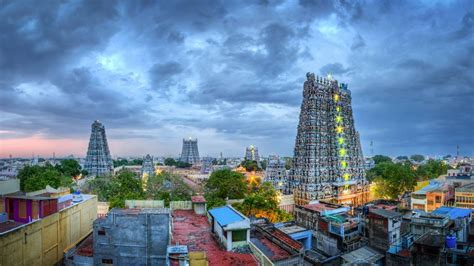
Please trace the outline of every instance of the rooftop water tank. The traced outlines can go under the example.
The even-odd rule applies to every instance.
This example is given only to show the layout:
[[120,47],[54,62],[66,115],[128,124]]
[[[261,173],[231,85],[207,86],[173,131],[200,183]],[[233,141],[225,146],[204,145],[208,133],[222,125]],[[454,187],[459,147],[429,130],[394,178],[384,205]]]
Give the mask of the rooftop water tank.
[[446,238],[445,242],[446,248],[451,249],[456,247],[456,238],[455,236],[447,235]]

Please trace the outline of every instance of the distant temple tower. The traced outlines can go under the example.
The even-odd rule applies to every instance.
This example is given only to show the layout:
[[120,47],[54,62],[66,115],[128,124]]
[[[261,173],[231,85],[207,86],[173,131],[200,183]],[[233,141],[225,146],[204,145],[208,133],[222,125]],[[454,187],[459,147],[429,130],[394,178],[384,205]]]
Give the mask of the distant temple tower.
[[155,172],[155,168],[153,160],[153,157],[148,154],[143,158],[143,161],[141,169],[141,174],[142,178],[144,175],[150,176],[154,174]]
[[259,158],[258,148],[252,145],[250,145],[250,146],[246,148],[245,160],[260,162],[260,156]]
[[113,173],[113,164],[109,149],[104,126],[100,122],[95,120],[91,127],[91,134],[87,154],[85,162],[84,168],[88,173],[88,175],[95,176],[105,175]]
[[354,206],[358,206],[368,201],[369,191],[368,183],[365,178],[364,162],[358,133],[355,129],[351,105],[351,93],[347,88],[347,84],[339,83],[331,77],[326,78],[316,77],[313,73],[308,73],[304,86],[303,97],[294,151],[293,164],[289,177],[290,187],[293,191],[296,204],[303,205],[313,200],[326,199],[336,203]]
[[285,161],[279,158],[279,156],[271,155],[269,158],[268,164],[265,171],[264,181],[269,182],[273,185],[275,189],[283,193],[286,188],[287,184],[287,171],[285,167]]
[[193,165],[198,164],[200,161],[198,147],[198,141],[197,139],[193,139],[190,137],[187,139],[183,139],[182,153],[181,154],[180,160],[181,162],[185,162]]

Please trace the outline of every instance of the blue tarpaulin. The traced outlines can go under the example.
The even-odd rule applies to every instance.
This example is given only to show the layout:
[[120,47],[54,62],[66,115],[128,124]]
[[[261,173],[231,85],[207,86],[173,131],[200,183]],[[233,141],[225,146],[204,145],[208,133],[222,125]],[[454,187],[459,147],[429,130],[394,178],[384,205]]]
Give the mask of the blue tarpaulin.
[[440,207],[432,212],[432,213],[442,215],[446,215],[451,219],[455,219],[460,218],[467,217],[471,214],[473,210],[469,209],[459,208],[454,207],[450,207],[442,206],[444,207]]

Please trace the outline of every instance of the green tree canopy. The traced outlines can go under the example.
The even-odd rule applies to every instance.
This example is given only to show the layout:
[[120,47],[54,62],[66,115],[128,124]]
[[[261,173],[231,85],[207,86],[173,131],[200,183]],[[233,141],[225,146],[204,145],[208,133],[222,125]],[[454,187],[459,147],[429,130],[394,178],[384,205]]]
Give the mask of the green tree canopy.
[[240,199],[244,198],[248,190],[244,175],[240,173],[232,171],[228,169],[224,169],[213,172],[207,181],[205,185],[205,196],[208,202],[209,208],[216,206],[220,206],[225,204],[225,199]]
[[381,198],[392,199],[396,199],[400,196],[406,191],[412,191],[416,183],[416,179],[415,174],[409,164],[396,163],[398,164],[385,162],[377,165],[369,171],[368,175],[375,184],[375,193],[377,197]]
[[399,156],[395,158],[398,160],[408,160],[409,159],[408,156]]
[[176,165],[176,161],[172,158],[167,158],[164,160],[164,164],[167,166],[172,166]]
[[66,176],[73,177],[75,177],[81,174],[81,167],[79,163],[74,159],[65,159],[60,162],[60,164],[56,165],[56,168]]
[[248,172],[261,170],[262,169],[258,166],[258,162],[257,161],[249,160],[244,160],[241,164],[241,166],[245,168]]
[[383,155],[376,155],[371,158],[373,159],[375,164],[383,163],[386,162],[390,162],[391,164],[392,160],[390,157]]
[[175,164],[175,166],[178,168],[188,168],[192,166],[192,165],[186,162],[178,161]]
[[234,204],[234,207],[247,216],[253,216],[259,218],[266,218],[273,222],[281,222],[291,220],[292,216],[284,211],[279,209],[279,194],[270,183],[264,182],[260,184],[259,188],[253,191],[246,196],[244,200],[241,204]]
[[20,189],[25,192],[29,192],[44,189],[48,185],[54,188],[57,188],[61,186],[66,187],[71,187],[72,183],[72,179],[71,176],[67,176],[47,162],[45,166],[26,166],[19,171],[18,177],[20,180]]
[[164,200],[166,205],[168,206],[170,201],[177,201],[190,200],[191,198],[192,192],[188,185],[184,182],[180,176],[171,173],[163,172],[157,175],[153,175],[148,178],[146,188],[146,192],[147,198],[151,199],[160,200]]
[[418,166],[416,170],[416,176],[417,176],[419,180],[427,180],[436,178],[440,176],[441,175],[447,174],[448,166],[447,164],[443,162],[443,161],[430,159],[424,164]]
[[416,155],[412,155],[411,154],[410,159],[416,162],[422,162],[425,158],[424,156],[419,154],[414,154]]

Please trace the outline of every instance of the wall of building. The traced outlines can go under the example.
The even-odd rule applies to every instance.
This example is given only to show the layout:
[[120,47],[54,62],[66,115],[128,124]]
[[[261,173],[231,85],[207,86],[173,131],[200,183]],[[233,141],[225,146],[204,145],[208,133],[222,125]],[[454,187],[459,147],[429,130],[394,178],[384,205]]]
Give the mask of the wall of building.
[[14,231],[0,235],[0,266],[21,265],[52,265],[59,261],[63,257],[63,253],[72,247],[89,234],[92,230],[92,223],[97,215],[97,196],[91,196],[91,198],[83,202],[60,211],[37,221],[28,224]]
[[94,222],[94,265],[101,265],[103,259],[108,260],[112,260],[114,265],[164,265],[166,257],[166,249],[170,239],[169,231],[170,221],[170,217],[168,212],[164,213],[155,213],[124,215],[111,213],[106,219],[100,219]]
[[18,192],[20,188],[20,180],[18,179],[9,179],[7,180],[0,180],[0,195],[3,195],[11,193]]

